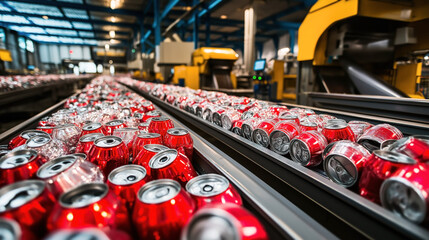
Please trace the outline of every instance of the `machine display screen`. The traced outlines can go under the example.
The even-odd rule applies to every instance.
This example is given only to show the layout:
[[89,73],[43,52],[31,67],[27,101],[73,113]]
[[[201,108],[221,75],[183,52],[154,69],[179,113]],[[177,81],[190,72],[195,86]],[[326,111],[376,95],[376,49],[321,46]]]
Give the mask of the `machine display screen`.
[[263,71],[265,68],[266,60],[264,59],[258,59],[260,60],[256,60],[254,64],[254,71]]

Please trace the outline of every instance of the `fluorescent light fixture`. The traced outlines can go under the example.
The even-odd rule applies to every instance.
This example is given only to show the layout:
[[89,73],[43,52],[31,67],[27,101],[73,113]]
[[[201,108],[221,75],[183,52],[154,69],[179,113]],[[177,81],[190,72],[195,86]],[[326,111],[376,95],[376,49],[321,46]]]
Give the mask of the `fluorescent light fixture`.
[[0,11],[7,12],[11,12],[11,9],[1,4],[0,5]]
[[107,52],[110,48],[110,45],[109,44],[105,44],[105,49]]
[[227,15],[222,15],[221,14],[220,19],[227,19],[228,18]]
[[5,22],[14,23],[19,24],[17,23],[24,24],[28,24],[30,23],[25,17],[16,15],[2,14],[0,14],[0,22]]
[[66,17],[70,18],[85,19],[89,19],[89,18],[86,11],[84,10],[77,9],[71,8],[62,8]]
[[9,29],[22,33],[32,33],[41,34],[45,34],[45,30],[44,32],[43,28],[37,27],[25,26],[13,25],[8,27],[11,28]]
[[14,8],[17,12],[22,13],[32,14],[43,15],[58,17],[63,17],[63,15],[59,9],[57,7],[31,3],[27,3],[11,1],[6,1],[6,2],[10,7]]
[[116,37],[115,36],[115,31],[111,30],[110,32],[109,30],[109,36],[112,38]]
[[54,42],[58,43],[58,37],[52,36],[40,35],[36,35],[32,34],[28,36],[30,37],[29,38],[35,41],[42,42]]
[[77,32],[73,30],[67,30],[51,28],[46,28],[45,31],[49,34],[54,35],[71,36],[75,36],[73,37],[77,36]]
[[74,28],[79,29],[88,30],[92,30],[92,25],[88,23],[78,22],[72,22]]
[[79,31],[79,36],[82,37],[90,38],[94,38],[94,34],[93,32],[83,31]]
[[72,28],[72,26],[69,21],[63,20],[45,19],[38,17],[30,17],[27,19],[31,21],[35,24],[40,26],[57,27],[68,28]]
[[111,15],[110,20],[111,22],[115,23],[117,21],[116,17],[112,16]]
[[74,3],[78,3],[83,4],[83,0],[56,0],[59,2],[65,2]]

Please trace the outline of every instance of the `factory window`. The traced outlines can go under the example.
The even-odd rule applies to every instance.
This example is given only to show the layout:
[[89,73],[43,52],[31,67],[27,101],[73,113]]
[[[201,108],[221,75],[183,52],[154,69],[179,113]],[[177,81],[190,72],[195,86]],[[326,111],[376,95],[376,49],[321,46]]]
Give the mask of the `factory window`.
[[6,36],[5,32],[3,28],[0,28],[0,47],[1,49],[5,49],[6,47],[5,42],[6,42],[5,38],[6,40]]
[[20,49],[26,49],[26,45],[25,38],[23,37],[19,37],[18,40],[18,44]]
[[34,45],[32,40],[28,39],[26,41],[26,47],[27,51],[34,53]]

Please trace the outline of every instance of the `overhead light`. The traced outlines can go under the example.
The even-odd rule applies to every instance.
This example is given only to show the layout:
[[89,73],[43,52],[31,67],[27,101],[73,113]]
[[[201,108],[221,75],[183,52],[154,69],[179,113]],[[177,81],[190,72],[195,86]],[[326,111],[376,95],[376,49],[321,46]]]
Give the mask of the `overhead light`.
[[117,5],[117,0],[111,0],[110,4],[110,8],[112,9],[116,9],[118,6],[117,7],[118,3]]
[[113,60],[109,60],[109,64],[113,64]]
[[105,49],[107,52],[110,48],[110,45],[109,44],[105,44]]
[[111,16],[110,18],[111,22],[115,23],[117,19],[115,18],[117,17]]
[[228,18],[227,15],[221,15],[220,18],[223,19],[227,19]]
[[50,18],[49,17],[45,15],[41,17],[46,20]]
[[188,6],[184,8],[186,9],[184,10],[188,11],[192,9],[192,7],[190,6]]
[[112,44],[116,41],[114,39],[110,39],[110,43]]
[[115,36],[115,31],[111,30],[110,32],[109,30],[109,36],[112,38],[116,37]]

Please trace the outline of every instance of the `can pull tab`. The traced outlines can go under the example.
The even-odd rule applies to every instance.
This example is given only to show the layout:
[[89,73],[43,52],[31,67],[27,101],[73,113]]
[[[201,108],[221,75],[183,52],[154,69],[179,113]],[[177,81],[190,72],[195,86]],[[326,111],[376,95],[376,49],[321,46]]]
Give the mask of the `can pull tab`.
[[18,201],[23,201],[29,197],[30,196],[28,192],[29,191],[22,191],[17,194],[11,199],[10,200],[5,206],[6,209],[12,208],[15,206],[11,206]]
[[130,175],[126,177],[126,180],[132,182],[136,180],[138,178],[134,175]]
[[170,189],[168,188],[164,188],[159,190],[155,193],[155,195],[157,198],[161,198],[168,195],[170,193]]
[[212,192],[214,188],[213,186],[209,185],[204,185],[202,189],[204,192]]

